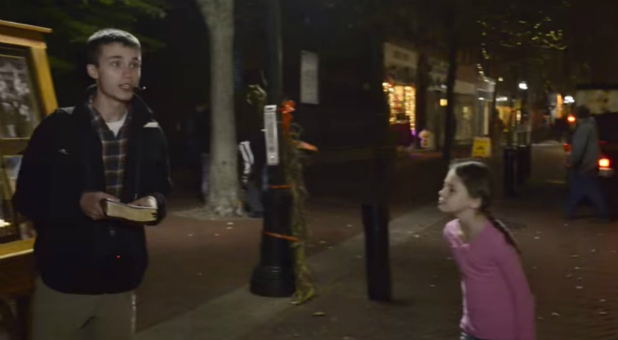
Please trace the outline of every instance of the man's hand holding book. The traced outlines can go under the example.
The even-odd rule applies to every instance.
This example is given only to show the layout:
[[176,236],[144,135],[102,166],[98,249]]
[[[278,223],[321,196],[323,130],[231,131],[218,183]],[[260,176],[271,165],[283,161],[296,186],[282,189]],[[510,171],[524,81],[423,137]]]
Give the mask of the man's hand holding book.
[[157,202],[155,198],[151,196],[147,196],[134,201],[128,204],[123,203],[117,198],[111,195],[101,192],[92,192],[88,193],[84,193],[80,201],[80,206],[85,214],[95,220],[110,219],[124,220],[128,222],[142,224],[156,221],[157,217]]

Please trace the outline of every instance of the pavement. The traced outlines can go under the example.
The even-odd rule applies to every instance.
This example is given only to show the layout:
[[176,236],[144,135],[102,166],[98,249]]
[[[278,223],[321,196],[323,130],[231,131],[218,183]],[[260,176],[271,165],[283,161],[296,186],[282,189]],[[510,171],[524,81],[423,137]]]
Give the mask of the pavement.
[[[342,339],[349,340],[372,339],[458,339],[461,297],[457,270],[440,233],[448,218],[437,211],[433,204],[412,204],[406,208],[398,205],[390,225],[390,250],[394,300],[389,303],[378,303],[367,300],[364,266],[364,243],[357,205],[353,202],[317,200],[310,209],[314,233],[309,261],[317,281],[319,293],[315,299],[301,306],[290,306],[289,300],[258,297],[249,293],[246,284],[257,259],[260,223],[253,220],[221,221],[201,221],[180,210],[160,228],[151,229],[148,234],[151,250],[151,267],[143,287],[138,293],[138,340],[179,339],[280,340],[287,339]],[[516,198],[501,198],[495,203],[494,214],[512,228],[523,252],[522,260],[537,303],[537,323],[538,339],[618,339],[618,224],[596,224],[587,217],[568,223],[562,219],[562,208],[566,193],[564,181],[563,155],[560,144],[548,143],[533,147],[533,176]],[[419,183],[433,182],[417,176]],[[583,207],[582,213],[585,217],[590,211]]]
[[[313,312],[315,304],[327,302],[329,306],[337,302],[330,297],[338,297],[342,282],[346,282],[358,273],[358,268],[364,265],[364,237],[359,234],[330,249],[318,253],[310,257],[309,263],[317,279],[319,297],[305,306],[297,307],[291,306],[288,298],[271,299],[255,296],[249,293],[247,285],[211,301],[183,315],[148,329],[138,334],[138,340],[179,339],[235,339],[253,335],[255,331],[261,327],[268,330],[271,323],[285,316],[290,316],[308,308]],[[391,224],[391,245],[396,247],[406,242],[409,237],[445,218],[432,206],[425,206],[395,219]],[[346,310],[353,306],[339,305]],[[311,312],[303,316],[311,318]],[[343,287],[349,294],[348,287]],[[310,326],[301,321],[304,326]]]
[[[160,226],[147,229],[147,235],[150,263],[144,282],[137,292],[137,331],[144,330],[182,315],[226,294],[231,293],[247,284],[258,261],[262,224],[261,220],[244,218],[226,219],[212,219],[204,214],[196,195],[185,189],[192,179],[190,173],[183,172],[179,174],[181,187],[170,200],[171,213]],[[327,251],[362,232],[361,215],[361,205],[367,198],[367,186],[370,179],[367,169],[372,167],[372,159],[367,159],[308,166],[306,179],[311,195],[308,206],[311,233],[308,248],[309,255]],[[400,154],[393,173],[399,194],[397,204],[391,204],[391,215],[395,218],[407,212],[412,207],[419,206],[435,197],[446,167],[436,151],[422,156]]]
[[[205,303],[242,287],[248,283],[252,272],[259,261],[259,249],[262,227],[261,220],[239,218],[235,219],[213,220],[200,216],[196,210],[182,210],[171,214],[161,226],[149,229],[147,233],[150,263],[143,285],[138,289],[138,316],[137,329],[142,330],[153,326],[194,309]],[[308,247],[309,256],[329,249],[362,231],[359,208],[351,205],[316,205],[312,206],[310,221],[312,229],[311,240]]]

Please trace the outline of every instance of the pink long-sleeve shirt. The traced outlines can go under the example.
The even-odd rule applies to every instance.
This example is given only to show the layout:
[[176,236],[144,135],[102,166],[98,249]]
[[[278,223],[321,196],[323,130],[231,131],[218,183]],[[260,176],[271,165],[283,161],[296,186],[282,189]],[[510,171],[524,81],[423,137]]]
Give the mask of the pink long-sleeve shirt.
[[525,276],[516,250],[506,242],[504,234],[489,223],[474,241],[465,244],[460,237],[459,220],[449,222],[445,227],[444,235],[458,264],[462,278],[463,314],[461,325],[464,332],[481,339],[494,340],[535,340],[534,300]]

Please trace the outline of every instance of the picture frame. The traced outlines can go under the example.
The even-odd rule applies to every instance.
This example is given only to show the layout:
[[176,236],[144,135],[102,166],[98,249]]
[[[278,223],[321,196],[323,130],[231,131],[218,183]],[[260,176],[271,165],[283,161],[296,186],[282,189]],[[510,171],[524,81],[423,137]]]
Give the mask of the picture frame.
[[0,198],[0,240],[5,239],[15,239],[19,237],[21,228],[17,219],[11,199],[15,191],[17,178],[18,177],[21,164],[22,156],[20,155],[2,155],[2,175],[0,179],[0,183],[2,191],[2,195]]
[[6,173],[7,181],[7,188],[12,196],[15,191],[15,187],[21,164],[22,156],[20,155],[4,155],[3,158],[3,165]]
[[41,107],[41,100],[36,79],[36,70],[29,49],[25,47],[8,45],[0,43],[0,140],[15,139],[29,139],[33,132],[44,116]]

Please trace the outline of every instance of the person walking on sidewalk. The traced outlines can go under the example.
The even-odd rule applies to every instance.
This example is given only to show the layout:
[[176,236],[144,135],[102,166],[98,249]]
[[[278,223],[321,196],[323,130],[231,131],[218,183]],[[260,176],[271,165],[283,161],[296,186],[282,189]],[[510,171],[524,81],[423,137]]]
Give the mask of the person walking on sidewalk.
[[261,128],[259,131],[253,131],[247,138],[239,144],[239,150],[242,157],[242,168],[241,181],[246,191],[246,206],[248,210],[248,216],[252,218],[263,218],[264,213],[263,196],[267,179],[266,172],[266,154],[265,133]]
[[491,175],[487,166],[479,162],[463,162],[452,166],[444,182],[444,186],[439,193],[439,210],[457,217],[444,227],[444,236],[458,265],[462,278],[463,302],[463,314],[461,325],[463,332],[461,340],[535,340],[534,301],[518,255],[519,249],[512,235],[502,223],[493,218],[489,210],[491,199],[490,183]]
[[139,40],[129,33],[107,28],[92,35],[87,44],[88,61],[87,71],[97,84],[88,88],[84,97],[74,108],[59,109],[45,118],[35,130],[25,152],[13,200],[18,212],[32,220],[38,235],[34,250],[39,277],[36,281],[33,302],[33,340],[97,339],[102,340],[127,340],[133,338],[135,310],[134,290],[140,285],[147,266],[147,255],[144,224],[107,219],[101,203],[106,199],[157,209],[156,218],[151,224],[158,224],[166,215],[166,196],[171,189],[167,144],[164,133],[153,117],[152,111],[133,93],[140,83],[141,51]]
[[572,139],[572,148],[570,156],[567,162],[570,178],[570,190],[567,208],[567,219],[574,219],[578,204],[587,197],[594,206],[596,210],[597,216],[601,221],[609,221],[608,203],[603,193],[598,177],[598,161],[600,154],[599,140],[596,122],[591,116],[591,111],[586,107],[582,106],[577,108],[577,127]]

